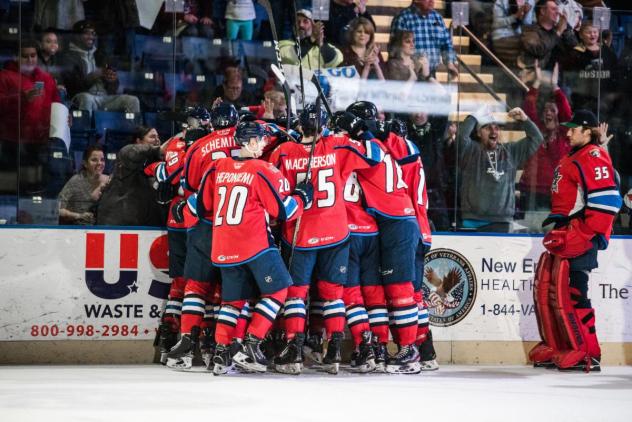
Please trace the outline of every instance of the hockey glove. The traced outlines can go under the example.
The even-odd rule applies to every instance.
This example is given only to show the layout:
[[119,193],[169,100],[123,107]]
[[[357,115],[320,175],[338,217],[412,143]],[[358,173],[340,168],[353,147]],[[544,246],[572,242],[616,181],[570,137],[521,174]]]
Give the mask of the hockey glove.
[[184,200],[180,200],[173,205],[171,209],[172,214],[174,219],[177,223],[183,223],[184,221],[184,209],[186,206],[186,201]]
[[375,128],[369,128],[374,133],[375,137],[381,141],[386,141],[391,131],[391,122],[387,121],[375,121]]
[[339,128],[347,132],[352,138],[357,139],[362,132],[366,130],[366,125],[363,119],[360,119],[351,113],[347,112],[342,115],[338,117],[336,123]]
[[543,244],[548,251],[555,255],[565,258],[573,258],[583,254],[593,247],[591,240],[594,235],[582,232],[579,227],[580,225],[579,220],[573,220],[570,225],[562,229],[554,229],[545,235],[543,240]]
[[303,203],[305,209],[312,205],[313,197],[313,187],[311,183],[303,181],[305,182],[298,183],[292,193],[292,195],[299,197]]

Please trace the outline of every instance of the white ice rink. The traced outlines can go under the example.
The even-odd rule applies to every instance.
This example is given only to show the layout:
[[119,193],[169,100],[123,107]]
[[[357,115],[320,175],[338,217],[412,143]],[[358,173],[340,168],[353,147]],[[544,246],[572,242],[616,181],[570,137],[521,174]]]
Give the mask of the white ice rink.
[[632,367],[605,367],[600,374],[566,373],[520,366],[443,366],[438,372],[404,376],[384,375],[352,375],[344,372],[336,376],[311,373],[295,377],[275,374],[257,375],[237,374],[219,377],[204,372],[178,373],[156,365],[130,366],[0,366],[0,422],[103,421],[113,422],[132,421],[172,422],[279,421],[303,422],[308,421],[336,422],[377,421],[389,422],[462,421],[544,422],[549,421],[597,422],[632,421]]

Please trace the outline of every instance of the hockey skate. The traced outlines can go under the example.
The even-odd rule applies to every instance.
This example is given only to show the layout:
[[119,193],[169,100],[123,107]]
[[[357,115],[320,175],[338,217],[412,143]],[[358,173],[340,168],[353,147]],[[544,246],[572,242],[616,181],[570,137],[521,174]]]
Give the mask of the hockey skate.
[[200,331],[199,327],[195,326],[191,329],[191,333],[182,335],[179,342],[167,353],[167,367],[179,370],[190,370],[193,365],[193,359],[199,336]]
[[310,334],[308,338],[307,338],[303,347],[303,352],[306,358],[312,362],[317,365],[322,365],[323,361],[323,340],[322,335],[318,334]]
[[439,365],[436,359],[436,353],[433,344],[432,333],[431,330],[428,334],[427,338],[419,347],[420,363],[421,371],[434,371],[439,369]]
[[576,364],[572,366],[565,368],[558,368],[559,371],[564,372],[587,372],[585,373],[594,372],[601,372],[600,363],[600,359],[593,357],[587,357],[586,360],[581,360]]
[[373,337],[374,341],[372,346],[375,358],[375,363],[376,365],[375,372],[385,373],[386,369],[387,351],[386,344],[380,343],[377,339],[377,337]]
[[167,355],[171,348],[177,343],[177,339],[178,333],[171,330],[171,324],[163,322],[159,325],[156,344],[159,348],[160,356],[160,362],[163,366],[167,364]]
[[213,371],[212,369],[214,375],[222,375],[228,373],[233,366],[232,359],[230,352],[230,346],[226,345],[218,344],[215,349],[215,353],[212,361],[213,367]]
[[249,372],[255,372],[262,373],[267,371],[268,360],[267,360],[260,347],[263,340],[251,334],[247,334],[245,339],[241,346],[241,348],[233,357],[233,361],[236,366]]
[[293,375],[298,375],[302,372],[303,366],[303,345],[305,341],[305,335],[302,333],[297,333],[293,339],[286,342],[285,346],[278,356],[274,360],[275,368],[276,372]]
[[349,371],[357,373],[366,373],[373,372],[376,368],[375,357],[372,345],[372,335],[370,331],[366,331],[362,333],[362,341],[358,346],[356,351],[353,352]]
[[323,362],[322,369],[323,371],[334,375],[338,373],[341,360],[341,353],[343,336],[343,332],[333,332],[330,341],[329,339],[327,350],[325,355],[323,358]]
[[394,356],[388,358],[386,368],[386,372],[394,374],[417,374],[421,372],[421,367],[419,361],[419,354],[416,346],[413,344],[411,345],[401,346],[397,354]]
[[208,327],[203,329],[202,334],[200,341],[200,349],[201,357],[207,369],[212,370],[213,365],[212,360],[215,350],[216,343],[215,343],[213,331]]

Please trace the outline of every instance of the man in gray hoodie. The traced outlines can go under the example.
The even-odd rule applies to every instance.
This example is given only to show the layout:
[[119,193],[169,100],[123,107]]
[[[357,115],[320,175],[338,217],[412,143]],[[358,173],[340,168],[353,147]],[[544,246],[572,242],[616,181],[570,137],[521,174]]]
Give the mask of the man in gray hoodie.
[[[543,137],[536,125],[530,120],[522,109],[515,108],[508,112],[508,117],[522,123],[522,128],[527,136],[519,141],[501,144],[499,122],[490,112],[486,112],[469,115],[462,125],[458,140],[458,148],[460,192],[460,202],[462,217],[462,227],[487,232],[511,232],[515,206],[515,186],[516,172],[530,156],[534,154],[543,141]],[[472,139],[474,129],[479,140]]]
[[94,25],[86,20],[75,23],[73,27],[74,37],[68,48],[59,59],[63,80],[73,104],[77,109],[93,111],[98,110],[116,111],[140,113],[140,103],[138,97],[122,94],[117,94],[119,83],[116,68],[112,63],[97,50],[96,44],[97,36]]

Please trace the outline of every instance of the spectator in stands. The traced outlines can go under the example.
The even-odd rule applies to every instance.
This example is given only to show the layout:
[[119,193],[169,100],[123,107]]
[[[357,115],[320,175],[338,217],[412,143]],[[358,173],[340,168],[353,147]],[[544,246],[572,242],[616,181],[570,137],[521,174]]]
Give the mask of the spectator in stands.
[[371,21],[363,17],[359,17],[350,22],[348,26],[346,46],[342,50],[344,59],[341,66],[354,66],[362,79],[384,79],[382,68],[385,64],[382,58],[379,47],[375,44],[374,39],[375,27]]
[[417,54],[415,48],[413,31],[396,31],[391,37],[389,45],[389,58],[386,64],[386,77],[392,80],[409,81],[413,82],[418,80],[427,81],[431,79],[430,66],[428,58],[425,54]]
[[456,125],[449,125],[446,132],[447,117],[430,117],[425,113],[412,113],[409,117],[407,124],[408,131],[407,138],[417,146],[420,152],[426,178],[426,186],[428,198],[428,215],[436,230],[443,231],[450,229],[450,222],[446,197],[448,190],[448,173],[444,154],[446,145],[456,132]]
[[[590,21],[581,25],[579,35],[580,43],[564,57],[562,62],[565,78],[564,83],[571,91],[571,101],[575,109],[600,110],[601,114],[609,114],[610,110],[607,106],[611,104],[613,96],[617,89],[617,79],[618,59],[612,50],[606,46],[601,47],[599,31]],[[597,102],[601,96],[601,105]],[[601,121],[606,120],[602,116]]]
[[493,7],[492,40],[494,52],[499,59],[506,65],[512,67],[516,66],[516,59],[521,50],[520,45],[520,37],[523,25],[532,25],[533,19],[535,0],[496,0]]
[[62,80],[62,76],[61,69],[59,65],[59,43],[57,34],[55,30],[51,28],[48,28],[41,33],[39,41],[38,58],[40,68],[53,76],[56,81],[58,89],[62,98],[62,101],[65,100],[66,94],[65,88],[61,82]]
[[583,11],[582,6],[573,0],[557,0],[558,5],[560,14],[565,16],[569,27],[576,31],[580,28],[583,18]]
[[230,65],[224,68],[223,84],[217,87],[213,95],[213,99],[220,98],[224,101],[231,103],[238,109],[257,103],[257,102],[250,93],[246,92],[243,88],[243,76],[242,71],[239,67]]
[[103,190],[109,180],[108,176],[103,174],[105,166],[105,158],[103,148],[99,145],[91,145],[85,151],[83,155],[82,166],[79,172],[72,177],[65,185],[59,195],[59,210],[60,224],[70,224],[89,225],[95,223],[95,210],[97,202],[100,198]]
[[84,4],[87,0],[36,0],[34,7],[34,24],[36,29],[53,28],[66,31],[71,30],[75,22],[85,19]]
[[213,21],[210,16],[212,15],[212,4],[211,0],[185,0],[184,5],[184,12],[181,23],[178,25],[182,28],[179,35],[214,39],[214,34]]
[[419,54],[425,54],[428,58],[431,72],[433,75],[438,66],[442,63],[446,66],[451,77],[454,78],[458,76],[458,72],[456,54],[453,48],[451,36],[441,15],[434,10],[434,0],[413,0],[411,5],[407,8],[401,11],[393,20],[391,24],[391,37],[393,37],[397,31],[411,31],[414,35],[414,43],[416,50]]
[[156,201],[156,192],[153,188],[153,179],[146,176],[144,170],[146,165],[161,160],[162,153],[158,134],[155,128],[138,127],[131,143],[125,146],[118,152],[116,162],[109,182],[104,189],[98,204],[96,220],[98,225],[153,226],[162,226],[166,220],[165,210]]
[[281,40],[279,45],[282,62],[285,64],[298,65],[300,61],[305,69],[329,68],[339,66],[343,60],[342,52],[331,44],[325,42],[324,31],[324,27],[322,22],[314,22],[310,11],[306,9],[302,9],[298,11],[296,16],[300,42],[301,58],[297,57],[296,45],[294,40]]
[[64,51],[59,63],[63,70],[63,81],[74,106],[79,109],[92,111],[99,110],[132,112],[136,113],[140,112],[140,103],[138,97],[122,94],[117,94],[119,83],[116,66],[112,61],[107,59],[96,47],[97,34],[94,25],[88,21],[79,21],[73,27],[75,35],[67,51]]
[[571,120],[572,112],[569,102],[564,93],[558,86],[559,67],[556,63],[551,73],[550,86],[553,96],[545,102],[541,114],[538,105],[541,92],[540,87],[546,81],[540,68],[536,65],[536,78],[525,99],[524,110],[528,117],[536,124],[543,135],[544,141],[533,156],[526,162],[519,184],[521,209],[526,211],[535,210],[550,210],[550,190],[553,178],[553,173],[559,162],[571,149],[567,134],[568,129],[560,124]]
[[240,40],[252,40],[253,34],[253,22],[255,18],[255,9],[252,0],[228,0],[225,13],[227,38],[230,40],[242,39]]
[[[520,122],[527,136],[521,140],[501,145],[499,123],[490,111],[481,112],[467,116],[461,127],[457,141],[459,166],[461,170],[460,177],[460,203],[463,228],[486,232],[512,232],[515,209],[515,182],[517,170],[532,156],[543,141],[542,135],[535,124],[530,120],[522,109],[515,108],[508,112],[508,117]],[[474,130],[476,130],[477,142],[472,138]]]
[[21,44],[18,57],[14,60],[7,62],[4,69],[0,70],[0,152],[2,168],[6,171],[15,171],[17,166],[41,166],[46,163],[47,147],[49,136],[51,109],[52,103],[61,101],[53,77],[38,67],[37,41],[33,39],[24,39]]
[[330,10],[329,19],[325,24],[325,36],[333,43],[338,46],[344,46],[347,42],[347,32],[349,31],[351,22],[355,19],[362,17],[370,21],[375,29],[375,23],[372,18],[366,7],[367,0],[332,0],[330,3]]
[[543,69],[550,70],[554,64],[551,60],[552,53],[556,50],[556,57],[578,44],[572,28],[567,24],[567,18],[559,13],[559,8],[555,0],[538,0],[535,11],[537,23],[523,28],[523,33],[521,37],[521,42],[524,58],[524,62],[530,65],[537,59]]

